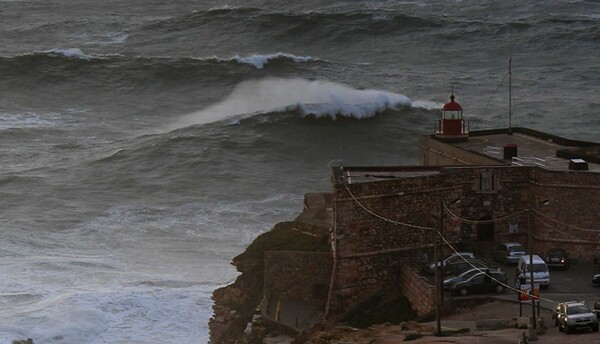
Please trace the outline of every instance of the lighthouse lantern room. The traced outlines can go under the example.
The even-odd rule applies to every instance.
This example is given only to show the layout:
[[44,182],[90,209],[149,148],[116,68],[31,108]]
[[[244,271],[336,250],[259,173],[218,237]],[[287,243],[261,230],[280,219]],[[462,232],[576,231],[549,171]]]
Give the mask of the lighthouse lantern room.
[[441,118],[436,123],[435,134],[436,138],[452,140],[464,140],[468,139],[468,127],[463,118],[463,110],[460,104],[456,102],[454,94],[451,94],[450,101],[443,106],[441,110]]

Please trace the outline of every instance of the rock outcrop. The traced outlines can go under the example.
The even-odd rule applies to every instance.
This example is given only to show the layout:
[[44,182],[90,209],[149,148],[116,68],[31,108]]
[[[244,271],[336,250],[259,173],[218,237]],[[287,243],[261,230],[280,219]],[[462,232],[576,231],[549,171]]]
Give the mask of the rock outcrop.
[[264,270],[264,252],[269,251],[310,251],[321,252],[330,250],[327,238],[327,229],[301,221],[294,220],[277,224],[272,230],[261,235],[252,242],[243,253],[233,259],[232,263],[237,269],[241,273],[233,284],[214,291],[213,296],[214,303],[213,308],[213,317],[209,320],[210,344],[251,343],[251,337],[243,334],[257,311],[263,296]]

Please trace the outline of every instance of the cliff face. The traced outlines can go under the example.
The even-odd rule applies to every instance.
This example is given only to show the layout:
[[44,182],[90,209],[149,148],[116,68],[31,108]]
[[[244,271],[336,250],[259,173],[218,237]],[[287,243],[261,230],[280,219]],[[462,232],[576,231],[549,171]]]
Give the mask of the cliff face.
[[[244,331],[251,320],[262,299],[264,278],[264,252],[269,251],[310,251],[325,252],[329,251],[329,245],[327,239],[327,232],[324,228],[299,221],[290,221],[277,224],[272,230],[261,235],[252,242],[243,253],[233,259],[232,263],[237,269],[241,273],[233,284],[214,291],[213,296],[214,303],[213,308],[213,317],[209,320],[210,344],[247,343],[251,340],[244,335]],[[315,231],[321,235],[314,235]]]
[[244,253],[234,258],[232,263],[241,274],[237,278],[233,284],[218,289],[213,292],[213,318],[209,320],[210,340],[210,344],[243,343],[247,342],[243,336],[247,323],[251,320],[255,310],[258,306],[262,297],[263,283],[263,259],[257,255],[253,255],[249,253],[250,246]]

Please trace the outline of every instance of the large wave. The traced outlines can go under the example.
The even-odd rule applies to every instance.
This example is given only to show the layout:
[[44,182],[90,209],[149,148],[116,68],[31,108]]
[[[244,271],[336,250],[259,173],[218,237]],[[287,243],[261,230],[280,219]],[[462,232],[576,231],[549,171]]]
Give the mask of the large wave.
[[293,110],[299,112],[303,115],[313,115],[317,117],[329,117],[334,119],[338,116],[353,117],[360,119],[370,117],[386,109],[392,109],[406,106],[410,107],[437,108],[439,104],[426,101],[412,101],[405,95],[387,91],[370,89],[362,90],[356,89],[344,84],[327,81],[314,81],[298,78],[267,78],[242,82],[224,100],[205,109],[185,115],[168,128],[175,129],[193,125],[204,124],[228,119],[236,121],[240,119],[262,113]]

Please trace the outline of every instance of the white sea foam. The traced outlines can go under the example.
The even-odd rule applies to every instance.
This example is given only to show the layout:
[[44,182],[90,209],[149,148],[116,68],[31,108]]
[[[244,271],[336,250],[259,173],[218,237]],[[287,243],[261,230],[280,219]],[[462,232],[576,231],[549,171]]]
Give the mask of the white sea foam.
[[94,57],[90,55],[83,53],[81,49],[75,48],[64,49],[54,48],[56,49],[52,49],[45,51],[44,52],[44,53],[57,55],[61,55],[66,57],[87,60],[92,60]]
[[[191,243],[188,248],[182,247],[181,240],[137,235],[137,245],[130,243],[115,244],[114,250],[105,250],[106,242],[101,244],[87,234],[84,242],[63,235],[64,241],[70,243],[68,253],[58,253],[52,248],[37,248],[33,251],[24,245],[20,245],[19,255],[3,261],[0,265],[4,275],[11,278],[0,280],[0,343],[7,343],[15,339],[33,338],[36,343],[165,343],[169,342],[204,343],[208,340],[208,321],[211,315],[211,293],[218,285],[205,281],[223,278],[226,273],[222,272],[225,262],[217,263],[195,251],[198,242]],[[204,274],[197,272],[215,264]]]
[[[15,339],[33,338],[36,343],[171,343],[206,343],[208,339],[208,322],[212,314],[211,292],[216,288],[233,281],[237,273],[228,261],[259,231],[267,230],[269,226],[259,220],[263,214],[256,208],[283,200],[275,196],[260,199],[242,207],[245,202],[225,203],[209,207],[201,203],[188,204],[175,210],[157,206],[145,206],[136,203],[129,206],[115,206],[100,216],[69,230],[47,232],[11,231],[11,240],[0,242],[0,252],[11,252],[10,258],[0,261],[0,269],[7,278],[0,281],[0,343],[9,343]],[[250,213],[256,220],[244,224]],[[216,228],[228,229],[227,233]],[[259,206],[251,206],[258,201]],[[209,213],[197,213],[205,210]]]
[[121,44],[126,42],[129,36],[126,32],[115,32],[97,33],[93,34],[88,32],[83,32],[79,34],[78,33],[77,37],[87,44],[109,45],[116,44]]
[[299,63],[304,62],[316,61],[318,59],[308,56],[297,56],[280,52],[276,54],[259,55],[253,55],[244,57],[239,55],[234,56],[231,60],[234,60],[241,64],[249,64],[254,66],[258,69],[262,69],[268,62],[275,59],[286,58],[290,59],[295,62]]
[[0,112],[0,130],[20,128],[20,129],[27,128],[48,128],[60,126],[59,114],[55,113],[49,113],[42,115],[38,113],[31,112],[13,113],[6,113]]
[[182,288],[167,288],[150,285],[138,285],[134,287],[122,287],[114,290],[74,293],[60,295],[49,302],[44,302],[24,310],[5,305],[0,313],[0,342],[7,343],[15,339],[33,338],[36,343],[151,343],[168,343],[172,342],[193,343],[205,343],[209,340],[207,323],[211,313],[210,290],[205,286],[198,286]]
[[437,109],[441,109],[444,104],[442,103],[435,102],[431,101],[417,100],[419,101],[414,101],[412,104],[413,107],[418,108],[423,108],[429,110]]
[[391,108],[396,108],[401,106],[436,107],[436,103],[423,101],[413,103],[409,98],[402,94],[373,89],[359,90],[343,84],[327,81],[311,81],[304,79],[265,78],[258,80],[253,80],[240,83],[226,99],[208,108],[183,116],[168,129],[175,129],[191,125],[202,124],[228,119],[237,119],[251,116],[255,114],[275,111],[298,110],[305,115],[314,115],[318,117],[332,117],[343,116],[359,118],[365,118],[373,116],[378,112]]

